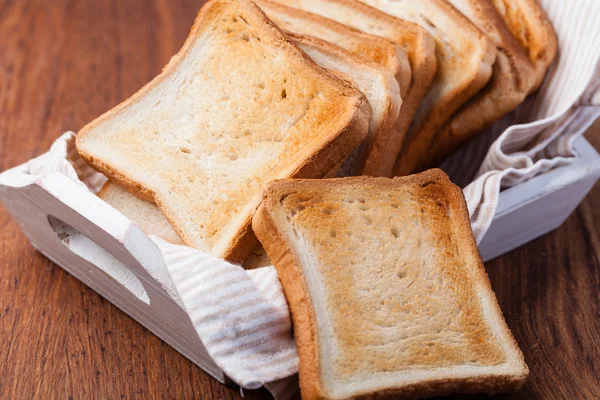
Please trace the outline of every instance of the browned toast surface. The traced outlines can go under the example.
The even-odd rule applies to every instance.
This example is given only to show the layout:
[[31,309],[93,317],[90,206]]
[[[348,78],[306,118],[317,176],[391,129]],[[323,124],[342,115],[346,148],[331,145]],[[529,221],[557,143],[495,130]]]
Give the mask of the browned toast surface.
[[440,171],[432,170],[418,175],[393,179],[360,177],[331,180],[287,180],[271,184],[265,192],[265,198],[252,222],[256,233],[276,267],[292,312],[300,360],[300,381],[303,398],[355,398],[384,395],[393,398],[443,394],[451,392],[493,392],[516,390],[522,383],[528,372],[522,356],[504,321],[486,275],[473,238],[462,192]]

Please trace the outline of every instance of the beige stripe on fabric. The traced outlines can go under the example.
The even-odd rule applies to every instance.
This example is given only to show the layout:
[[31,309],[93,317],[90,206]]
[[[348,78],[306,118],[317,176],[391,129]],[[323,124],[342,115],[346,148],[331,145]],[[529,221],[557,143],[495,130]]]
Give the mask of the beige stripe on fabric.
[[163,253],[168,268],[185,308],[209,354],[220,368],[234,381],[247,390],[257,388],[268,383],[297,373],[298,357],[291,329],[291,319],[277,275],[273,267],[267,267],[246,271],[240,267],[188,247],[174,245],[156,237],[150,237]]

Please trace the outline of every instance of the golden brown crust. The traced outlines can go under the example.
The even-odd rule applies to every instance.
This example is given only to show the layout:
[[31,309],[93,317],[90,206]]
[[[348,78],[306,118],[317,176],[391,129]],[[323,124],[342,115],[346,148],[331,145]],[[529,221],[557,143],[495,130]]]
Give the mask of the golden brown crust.
[[97,193],[96,195],[101,198],[104,198],[105,195],[108,190],[113,183],[109,180],[108,179],[105,183]]
[[330,0],[342,4],[346,4],[353,8],[357,13],[368,15],[377,20],[388,30],[388,38],[399,44],[407,52],[412,72],[412,81],[406,94],[403,98],[403,104],[395,128],[388,136],[389,140],[380,142],[372,150],[372,156],[368,159],[363,170],[363,175],[389,177],[394,176],[394,166],[402,147],[406,135],[421,102],[434,79],[438,66],[435,54],[436,43],[432,36],[428,34],[426,30],[414,23],[393,17],[365,4],[350,0]]
[[[253,220],[253,228],[277,269],[292,315],[300,360],[299,370],[302,395],[304,399],[316,399],[327,398],[323,389],[321,365],[319,358],[318,337],[315,311],[301,267],[300,257],[279,225],[284,223],[276,218],[282,200],[292,193],[312,194],[327,191],[335,192],[335,187],[350,184],[360,187],[365,184],[365,190],[375,190],[384,191],[392,185],[412,185],[420,187],[428,187],[433,182],[437,183],[432,195],[440,194],[442,200],[451,206],[454,224],[454,232],[448,232],[459,240],[458,246],[466,253],[467,262],[473,265],[476,270],[475,279],[477,287],[482,288],[489,295],[493,314],[502,315],[486,274],[471,231],[466,203],[461,190],[450,182],[446,175],[439,170],[430,170],[420,174],[392,179],[358,177],[328,180],[287,180],[274,182],[265,189],[264,199]],[[425,396],[442,395],[459,392],[466,393],[494,393],[515,391],[522,385],[528,373],[523,357],[511,333],[503,319],[494,320],[508,340],[511,354],[516,356],[516,362],[510,370],[504,373],[474,374],[471,378],[459,377],[425,379],[421,382],[389,388],[378,392],[358,394],[352,398],[419,398]]]
[[407,69],[401,64],[395,51],[393,43],[381,37],[365,33],[316,14],[286,6],[276,2],[268,0],[259,0],[255,3],[260,6],[266,13],[268,17],[275,21],[283,29],[295,34],[306,34],[296,29],[294,24],[280,24],[282,14],[291,16],[295,19],[306,21],[309,29],[311,25],[326,27],[329,30],[334,31],[353,42],[352,47],[347,49],[353,52],[377,63],[389,69],[394,76],[410,76],[410,64]]
[[[340,97],[348,105],[344,115],[337,115],[335,120],[340,129],[331,131],[320,147],[315,149],[312,155],[298,163],[292,176],[309,177],[320,177],[328,171],[362,141],[366,135],[370,110],[366,99],[351,83],[339,80],[333,74],[318,66],[294,45],[286,40],[283,34],[273,23],[269,21],[261,10],[251,2],[244,0],[214,0],[207,3],[201,8],[188,37],[179,53],[170,60],[163,72],[131,97],[84,127],[77,136],[76,144],[80,155],[95,168],[109,177],[143,200],[154,201],[161,209],[179,236],[189,245],[193,245],[192,237],[183,231],[182,227],[175,223],[176,219],[166,207],[162,199],[151,190],[97,157],[85,148],[84,141],[87,134],[104,121],[117,115],[163,81],[170,74],[176,70],[182,58],[186,56],[193,45],[197,34],[207,27],[211,21],[217,21],[224,7],[237,7],[239,11],[261,22],[265,35],[270,35],[275,44],[287,52],[287,56],[294,58],[308,68],[319,71],[320,80],[338,86]],[[235,262],[243,260],[252,250],[256,242],[250,230],[251,215],[249,214],[237,233],[220,254],[215,254]]]
[[[484,265],[471,229],[469,214],[463,191],[457,186],[451,183],[448,177],[444,174],[444,180],[447,187],[447,192],[451,197],[454,204],[458,205],[458,213],[457,218],[453,219],[458,222],[455,226],[455,237],[459,238],[463,243],[459,247],[468,253],[477,267],[479,286],[485,288],[492,301],[490,302],[493,309],[494,314],[502,316],[503,314],[491,285],[489,278],[485,270]],[[500,318],[498,322],[503,332],[505,338],[509,341],[517,356],[521,367],[521,374],[517,375],[513,374],[490,377],[490,381],[486,385],[486,393],[497,393],[502,390],[508,392],[515,391],[523,385],[529,373],[529,369],[525,362],[524,357],[504,318]],[[468,231],[472,234],[463,234]]]
[[[435,75],[437,64],[435,57],[435,41],[423,28],[414,23],[393,17],[359,1],[353,0],[327,0],[328,2],[341,5],[356,13],[356,18],[367,17],[377,22],[379,28],[386,32],[384,37],[400,46],[407,53],[412,73],[410,84],[406,90],[403,86],[403,105],[396,130],[397,137],[403,136],[404,120],[409,126],[414,113]],[[277,0],[291,5],[296,4],[296,0]]]
[[[358,150],[361,154],[351,153],[347,158],[353,158],[350,175],[360,175],[367,160],[378,155],[372,153],[382,143],[390,142],[390,136],[396,123],[401,102],[396,83],[388,72],[378,65],[328,42],[306,35],[289,34],[288,38],[305,50],[310,53],[308,49],[312,49],[352,65],[359,74],[365,71],[373,77],[376,75],[380,77],[379,81],[384,85],[384,93],[379,95],[386,98],[382,112],[375,116],[373,111],[370,119],[376,118],[376,126],[371,129],[363,145],[359,146]],[[335,173],[345,162],[340,162],[327,175],[334,173],[330,177],[336,177]]]
[[531,93],[538,89],[543,81],[547,71],[552,63],[558,51],[558,41],[553,27],[545,12],[537,0],[492,0],[493,4],[499,12],[509,30],[520,45],[527,53],[531,62],[535,68],[535,80],[530,90]]
[[[86,151],[78,147],[78,151],[81,157],[96,170],[104,174],[110,181],[114,181],[125,188],[126,190],[142,200],[154,202],[154,197],[152,192],[148,190],[138,183],[128,179],[124,174],[98,159]],[[76,141],[80,138],[78,134]]]
[[[298,352],[303,355],[300,359],[299,370],[302,377],[300,384],[303,399],[318,399],[320,375],[320,368],[317,357],[315,317],[309,296],[307,286],[299,266],[299,261],[287,245],[285,237],[278,229],[267,209],[264,201],[256,212],[252,222],[253,229],[275,267],[282,285],[285,297],[292,312],[292,320],[295,327],[294,334]],[[267,187],[264,193],[266,197],[272,189]]]

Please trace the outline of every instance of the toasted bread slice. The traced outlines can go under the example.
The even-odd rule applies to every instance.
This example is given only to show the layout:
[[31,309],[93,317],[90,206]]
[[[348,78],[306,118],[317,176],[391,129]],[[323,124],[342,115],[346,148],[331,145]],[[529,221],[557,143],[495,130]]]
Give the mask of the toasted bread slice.
[[329,18],[358,30],[371,34],[381,36],[399,45],[405,50],[410,62],[412,74],[412,81],[406,95],[402,95],[403,105],[393,134],[387,142],[378,144],[372,149],[372,155],[365,165],[363,173],[367,175],[380,176],[391,176],[406,133],[421,102],[435,75],[437,63],[435,56],[435,42],[425,29],[414,23],[401,20],[354,0],[275,0],[280,3]]
[[269,18],[285,31],[300,35],[307,35],[330,42],[344,49],[381,65],[391,71],[396,78],[400,87],[401,95],[405,96],[410,85],[412,77],[410,64],[407,55],[400,46],[382,37],[368,34],[319,15],[292,8],[269,0],[259,0],[255,2],[266,14]]
[[488,82],[496,55],[496,47],[483,33],[450,4],[442,0],[408,0],[398,1],[376,0],[360,0],[363,2],[393,16],[417,23],[433,36],[437,43],[436,53],[438,64],[438,71],[435,78],[417,112],[409,130],[399,158],[396,173],[403,175],[416,171],[423,159],[427,159],[428,150],[437,132],[450,117]]
[[[158,207],[152,203],[138,198],[119,185],[108,180],[98,193],[100,198],[134,222],[142,231],[148,235],[153,235],[177,245],[183,245],[182,241],[173,229]],[[252,269],[272,265],[262,246],[258,245],[250,255],[241,265],[246,269]]]
[[557,53],[558,45],[556,34],[552,25],[545,12],[537,0],[491,0],[493,4],[499,12],[511,33],[526,52],[535,69],[535,80],[530,92],[537,90],[543,81],[547,71],[552,63]]
[[285,37],[257,6],[247,0],[211,0],[203,6],[183,47],[156,78],[128,100],[84,127],[77,137],[77,149],[84,159],[97,169],[141,198],[155,202],[187,245],[235,262],[243,261],[257,244],[250,226],[252,215],[259,203],[262,187],[272,180],[287,177],[320,177],[348,155],[367,136],[370,107],[364,96],[349,82],[341,80],[315,63]]
[[535,70],[524,50],[518,44],[506,27],[501,17],[489,0],[447,0],[453,5],[486,35],[496,46],[498,50],[496,60],[493,66],[491,79],[485,87],[474,97],[469,100],[435,135],[421,163],[415,170],[421,170],[438,165],[443,159],[459,148],[474,136],[517,107],[525,98],[535,84]]
[[366,97],[369,102],[372,111],[369,126],[369,133],[364,143],[352,152],[338,172],[344,175],[360,175],[375,143],[388,140],[387,135],[391,134],[397,119],[402,102],[398,84],[391,72],[377,64],[367,60],[328,42],[306,35],[297,35],[289,34],[288,38],[316,62],[323,67],[342,73],[352,81]]
[[288,180],[275,182],[266,189],[263,202],[253,218],[253,229],[275,265],[291,310],[297,346],[300,358],[299,377],[303,399],[412,398],[447,394],[453,392],[492,393],[516,390],[524,381],[528,372],[523,356],[505,322],[486,274],[473,237],[462,191],[439,170],[432,170],[418,175],[394,179],[361,177],[327,180]]
[[97,195],[107,203],[137,224],[140,229],[148,235],[154,235],[174,244],[182,246],[183,242],[172,227],[161,211],[154,203],[140,199],[133,195],[120,185],[116,184],[109,180],[106,182]]

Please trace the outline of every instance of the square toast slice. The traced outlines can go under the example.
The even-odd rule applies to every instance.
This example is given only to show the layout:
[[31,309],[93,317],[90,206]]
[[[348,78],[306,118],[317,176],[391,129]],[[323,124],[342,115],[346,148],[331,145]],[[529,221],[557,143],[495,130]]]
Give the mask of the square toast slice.
[[417,24],[393,17],[374,8],[354,0],[274,0],[282,4],[326,17],[353,28],[371,34],[383,37],[401,46],[408,56],[412,73],[412,81],[406,94],[402,93],[403,105],[394,132],[387,141],[374,146],[372,155],[366,162],[363,174],[374,176],[392,176],[394,172],[394,167],[407,132],[415,114],[434,78],[437,66],[436,55],[436,45],[432,36],[424,29]]
[[430,170],[421,174],[393,179],[360,177],[326,180],[285,180],[272,183],[265,191],[263,201],[253,219],[253,229],[276,267],[292,314],[295,336],[300,357],[299,374],[302,399],[399,398],[414,398],[454,393],[493,393],[517,390],[529,373],[522,354],[505,322],[485,271],[474,240],[462,191],[439,170]]
[[321,177],[359,145],[367,135],[370,110],[367,100],[350,82],[341,80],[316,64],[285,37],[257,6],[247,0],[211,0],[203,6],[183,47],[157,77],[130,98],[84,127],[77,136],[77,148],[82,157],[95,168],[139,197],[156,203],[185,244],[233,262],[243,261],[257,244],[251,230],[251,218],[260,201],[262,189],[271,180],[293,177]]

